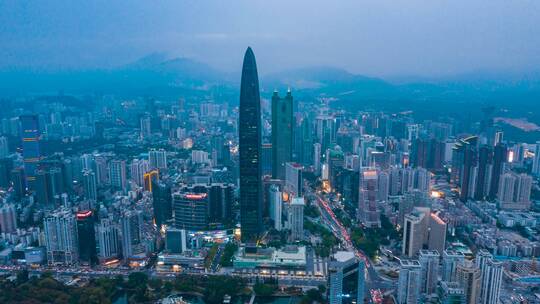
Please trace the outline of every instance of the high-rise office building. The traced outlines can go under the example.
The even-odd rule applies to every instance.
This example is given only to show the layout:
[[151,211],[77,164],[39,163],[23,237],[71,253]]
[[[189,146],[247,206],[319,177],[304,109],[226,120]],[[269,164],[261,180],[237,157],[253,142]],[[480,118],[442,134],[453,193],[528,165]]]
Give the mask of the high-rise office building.
[[4,233],[8,233],[15,232],[17,229],[17,218],[16,220],[17,215],[16,210],[14,205],[10,204],[4,204],[0,209],[0,232]]
[[271,107],[272,109],[272,178],[277,179],[284,179],[285,177],[286,163],[291,162],[293,155],[293,98],[290,89],[284,98],[279,97],[277,90],[272,95]]
[[517,174],[512,172],[508,172],[501,175],[498,194],[499,206],[501,209],[516,210],[529,210],[531,203],[530,199],[533,179],[532,176],[525,174]]
[[130,167],[130,177],[137,185],[142,187],[144,184],[144,174],[148,172],[150,169],[149,163],[147,160],[139,159],[133,159],[129,167]]
[[99,259],[101,262],[105,262],[114,258],[117,258],[120,254],[120,248],[118,228],[116,224],[111,221],[110,219],[106,218],[107,219],[102,219],[97,227],[97,231],[99,252]]
[[303,165],[308,166],[313,164],[313,140],[311,124],[308,118],[304,117],[301,122],[301,125],[297,132],[294,133],[295,138],[298,138],[297,143],[298,141],[299,146],[296,152],[292,152],[298,154],[297,158]]
[[168,227],[166,231],[165,244],[166,251],[169,253],[176,254],[184,252],[187,248],[187,231],[183,229],[179,229],[170,227]]
[[481,296],[479,303],[484,304],[495,304],[499,303],[500,292],[503,276],[503,263],[490,259],[486,261],[486,262],[482,271]]
[[515,187],[518,180],[517,174],[512,172],[508,172],[501,176],[499,190],[497,195],[500,202],[505,202],[503,203],[509,204],[513,202],[515,197]]
[[151,117],[148,115],[143,115],[140,119],[140,138],[143,139],[147,139],[151,137]]
[[22,134],[21,132],[25,133],[24,132],[21,127],[21,121],[20,117],[12,117],[9,122],[9,126],[10,134],[11,136],[16,137]]
[[34,186],[36,178],[36,174],[38,162],[41,160],[40,142],[39,120],[37,115],[23,115],[19,117],[21,128],[21,135],[25,176],[26,184],[30,190],[34,190]]
[[329,304],[343,304],[343,270],[337,265],[330,264],[328,268],[328,275],[329,285],[328,296]]
[[537,176],[540,175],[540,141],[537,141],[535,145],[534,146],[535,148],[532,169],[531,171],[533,175]]
[[0,188],[4,189],[8,189],[11,185],[11,170],[13,170],[13,160],[10,158],[0,158]]
[[243,243],[255,243],[259,238],[262,232],[262,184],[261,151],[262,140],[261,139],[261,111],[258,78],[255,57],[251,48],[248,48],[245,54],[243,62],[241,84],[239,116],[239,154],[240,188],[240,203],[241,237]]
[[0,158],[5,158],[9,156],[9,145],[7,137],[3,136],[0,136]]
[[456,280],[463,289],[465,297],[465,304],[475,304],[479,302],[480,298],[481,271],[475,264],[470,261],[465,261],[464,263],[457,265],[456,276]]
[[47,253],[47,260],[50,265],[63,264],[75,264],[78,260],[78,243],[77,226],[74,214],[69,210],[63,209],[55,212],[49,215],[44,218],[44,227],[45,241]]
[[400,267],[398,283],[398,291],[397,296],[398,304],[402,304],[419,303],[420,298],[420,294],[422,283],[421,279],[422,277],[422,269],[419,260],[411,260],[401,259],[400,262]]
[[326,152],[326,163],[328,171],[327,176],[323,176],[324,178],[329,180],[329,184],[332,188],[336,188],[337,182],[337,178],[340,171],[343,170],[345,162],[345,156],[342,150],[339,146],[336,146],[335,149],[328,149]]
[[347,251],[339,251],[334,253],[328,265],[328,283],[329,287],[328,292],[328,299],[329,303],[338,303],[342,304],[359,303],[364,303],[365,291],[365,280],[366,270],[364,262],[356,258],[353,252]]
[[[346,169],[342,169],[337,172],[336,179],[336,187],[333,189],[338,193],[340,193],[342,198],[346,201],[353,202],[358,202],[359,191],[358,187],[360,178],[360,173],[358,170]],[[379,188],[379,194],[380,192],[380,187]]]
[[475,264],[480,270],[482,272],[488,260],[493,259],[493,255],[488,251],[484,249],[480,249],[477,253],[475,259]]
[[419,138],[412,142],[412,153],[411,162],[414,167],[428,168],[428,166],[430,155],[430,140],[427,138]]
[[364,303],[365,299],[366,283],[366,275],[367,273],[364,260],[360,260],[358,266],[358,276],[357,291],[356,295],[357,295],[356,299],[356,303],[360,304]]
[[316,136],[317,140],[321,145],[321,151],[323,152],[330,148],[331,143],[335,141],[335,136],[337,128],[336,124],[336,120],[334,116],[328,114],[328,108],[324,107],[316,118],[315,120],[316,126]]
[[64,193],[63,180],[63,176],[60,168],[56,167],[49,168],[45,168],[37,170],[35,174],[34,187],[35,192],[37,201],[41,204],[45,206],[53,206],[56,198],[60,197],[60,194]]
[[192,150],[191,153],[191,160],[192,164],[197,164],[195,165],[202,164],[210,164],[211,162],[210,156],[208,152],[200,150]]
[[376,168],[361,168],[358,206],[358,216],[361,223],[367,227],[380,227],[380,216],[377,207],[378,177]]
[[313,166],[314,170],[317,175],[320,175],[321,167],[321,144],[319,143],[314,143],[313,146]]
[[133,255],[137,254],[140,248],[142,240],[142,223],[143,225],[142,213],[141,211],[133,210],[127,210],[123,215],[120,220],[121,224],[122,242],[122,253],[124,261],[128,261]]
[[430,213],[429,221],[428,244],[428,249],[432,250],[436,250],[438,252],[443,252],[445,249],[446,235],[447,225],[445,221],[443,221],[439,215],[435,213]]
[[234,201],[234,185],[226,183],[213,183],[209,185],[206,185],[206,192],[209,196],[209,206],[208,215],[210,223],[229,223],[233,214],[232,209]]
[[504,138],[504,132],[502,131],[496,131],[495,134],[493,144],[495,146],[503,142]]
[[164,149],[160,149],[156,150],[157,149],[153,149],[149,151],[149,165],[151,169],[166,169],[167,167],[167,155],[165,150]]
[[404,220],[403,241],[402,250],[402,254],[408,257],[415,257],[422,248],[427,238],[427,229],[428,225],[427,212],[422,208],[416,208],[410,213],[405,216]]
[[422,273],[421,282],[421,293],[432,294],[436,293],[436,289],[438,280],[439,270],[440,269],[439,264],[440,255],[437,251],[433,250],[420,250],[419,255],[419,262],[421,266]]
[[24,170],[19,167],[12,170],[11,171],[10,176],[15,194],[16,199],[21,199],[25,192],[25,183]]
[[159,181],[154,181],[152,189],[153,207],[154,217],[154,221],[157,227],[160,228],[169,220],[172,219],[172,198],[171,187],[163,182]]
[[474,170],[477,161],[476,154],[476,147],[479,137],[473,136],[458,140],[452,150],[452,164],[451,179],[455,184],[459,185],[460,191],[460,200],[465,201],[472,196],[471,187],[472,184],[471,179],[471,174]]
[[382,201],[388,201],[390,182],[390,177],[387,171],[381,171],[379,172],[378,173],[378,189],[377,196],[378,194],[377,200]]
[[499,144],[494,147],[493,158],[493,165],[491,171],[491,181],[489,189],[489,198],[494,199],[496,198],[499,190],[500,178],[504,171],[504,167],[507,160],[507,156],[508,152],[506,144]]
[[288,193],[297,196],[303,196],[303,176],[302,174],[303,166],[298,163],[288,162],[285,165],[285,186]]
[[491,175],[493,155],[492,147],[485,145],[480,148],[478,154],[478,163],[476,175],[476,184],[474,188],[474,196],[473,196],[475,200],[482,200],[488,197],[489,193],[488,191],[491,180]]
[[97,201],[97,179],[95,174],[92,170],[86,169],[84,169],[82,177],[84,194],[85,198],[90,200]]
[[226,183],[212,183],[206,184],[196,183],[198,184],[186,185],[180,187],[180,192],[184,193],[207,194],[207,207],[206,214],[209,226],[218,226],[222,224],[231,224],[232,208],[234,201],[234,185]]
[[271,176],[272,174],[272,155],[273,151],[271,143],[266,143],[266,142],[262,144],[261,151],[261,159],[262,165],[261,163],[262,170],[262,174],[265,176]]
[[154,169],[143,174],[143,189],[146,191],[153,192],[153,184],[159,180],[159,173],[158,169]]
[[463,288],[456,282],[451,282],[441,281],[438,290],[438,294],[439,302],[437,303],[444,304],[465,304],[465,296]]
[[291,202],[289,208],[290,208],[289,213],[289,223],[291,230],[291,239],[297,241],[303,240],[304,236],[303,224],[304,218],[304,205],[305,207],[304,197],[294,197]]
[[198,231],[208,229],[208,195],[205,193],[178,192],[173,194],[173,226],[179,229],[183,229],[191,231]]
[[443,281],[455,282],[456,280],[457,266],[465,261],[465,257],[463,253],[459,251],[451,250],[446,249],[443,253],[442,276]]
[[93,170],[95,166],[95,160],[94,155],[90,154],[83,154],[80,158],[81,166],[82,170]]
[[109,164],[109,173],[110,183],[113,188],[121,191],[125,191],[127,186],[126,173],[126,164],[124,160],[112,160]]
[[95,265],[97,262],[96,244],[95,233],[95,218],[94,214],[91,210],[76,212],[77,229],[78,237],[78,243],[79,261],[84,264],[91,265]]
[[402,254],[412,258],[417,255],[420,249],[425,248],[439,252],[443,252],[445,247],[446,233],[446,223],[440,218],[438,214],[432,213],[428,207],[414,207],[409,213],[404,215],[403,224],[404,230],[403,237]]
[[107,159],[105,156],[101,155],[97,155],[95,158],[96,169],[95,173],[96,173],[98,187],[106,184],[109,182],[109,172],[108,168]]
[[282,227],[282,214],[283,210],[282,193],[279,189],[279,185],[271,185],[269,190],[270,210],[270,217],[274,222],[274,227],[277,231],[281,231]]

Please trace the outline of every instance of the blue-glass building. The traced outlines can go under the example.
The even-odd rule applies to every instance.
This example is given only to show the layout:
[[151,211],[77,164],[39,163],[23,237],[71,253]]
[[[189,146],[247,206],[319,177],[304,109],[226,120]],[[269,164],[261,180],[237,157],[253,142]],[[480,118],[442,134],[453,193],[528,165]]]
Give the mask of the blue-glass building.
[[34,189],[35,184],[37,167],[41,157],[39,139],[40,135],[39,128],[39,120],[37,115],[23,115],[19,117],[21,128],[21,137],[23,153],[23,157],[26,181],[26,185],[30,190]]
[[241,82],[240,102],[239,113],[239,149],[240,193],[241,238],[242,242],[247,243],[255,243],[258,239],[262,231],[262,172],[261,149],[261,114],[259,88],[258,77],[255,57],[251,48],[248,48],[245,54],[243,64]]

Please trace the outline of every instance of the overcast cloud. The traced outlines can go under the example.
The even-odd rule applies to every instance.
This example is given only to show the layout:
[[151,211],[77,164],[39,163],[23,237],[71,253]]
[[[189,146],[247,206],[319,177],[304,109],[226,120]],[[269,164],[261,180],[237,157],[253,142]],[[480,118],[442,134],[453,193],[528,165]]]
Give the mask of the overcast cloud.
[[249,45],[253,47],[261,71],[266,73],[289,68],[319,65],[340,67],[356,73],[384,77],[410,75],[419,76],[442,76],[478,71],[501,71],[526,72],[540,69],[540,1],[535,0],[403,1],[391,0],[365,1],[353,0],[317,1],[253,0],[207,1],[203,0],[183,1],[0,1],[0,67],[26,66],[99,67],[110,67],[127,63],[153,52],[164,52],[171,56],[189,57],[226,71],[239,71],[244,49]]

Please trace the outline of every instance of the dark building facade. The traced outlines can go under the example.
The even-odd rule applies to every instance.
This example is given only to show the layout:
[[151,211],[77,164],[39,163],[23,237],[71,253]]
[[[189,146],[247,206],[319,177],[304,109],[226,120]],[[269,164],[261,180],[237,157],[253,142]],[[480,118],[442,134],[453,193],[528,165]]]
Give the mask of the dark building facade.
[[272,174],[272,178],[277,179],[285,179],[285,164],[292,161],[293,151],[293,98],[291,93],[289,90],[284,98],[280,97],[277,92],[274,92],[272,98]]
[[460,139],[453,148],[451,179],[456,185],[459,185],[460,191],[460,201],[466,201],[471,195],[470,189],[472,185],[471,182],[472,175],[477,163],[477,147],[478,139],[475,135],[471,137]]
[[15,194],[16,198],[19,199],[23,197],[25,192],[25,183],[24,172],[23,168],[14,168],[11,172],[10,177],[11,175],[11,180]]
[[191,231],[197,231],[206,230],[208,227],[208,216],[207,212],[208,208],[208,195],[204,193],[178,192],[173,194],[173,226],[178,229],[183,229]]
[[482,200],[486,198],[487,194],[487,189],[489,189],[490,175],[491,166],[493,155],[491,147],[486,145],[480,147],[478,155],[478,166],[477,179],[474,196],[474,200]]
[[38,169],[35,174],[34,189],[38,203],[45,205],[53,206],[56,198],[60,199],[59,198],[62,193],[64,193],[64,182],[61,168],[57,167],[51,167],[47,168]]
[[154,220],[157,227],[159,228],[169,220],[172,218],[172,198],[171,187],[164,183],[159,181],[154,180],[152,183],[153,210],[154,214]]
[[0,188],[6,189],[9,188],[10,184],[10,173],[13,168],[13,160],[9,158],[2,158],[4,159],[0,159]]
[[79,261],[84,264],[93,265],[97,263],[96,243],[95,234],[95,226],[94,228],[95,218],[94,213],[90,210],[86,211],[76,213],[77,229],[79,245]]
[[234,201],[234,185],[226,183],[212,183],[210,184],[195,184],[193,185],[180,187],[181,192],[189,193],[206,194],[208,202],[207,207],[206,214],[208,221],[208,228],[219,228],[228,224],[232,224],[232,208]]
[[255,57],[251,48],[248,48],[245,54],[243,63],[241,85],[239,115],[239,160],[240,182],[240,202],[241,236],[242,242],[249,243],[253,243],[257,241],[262,231],[262,194],[261,133],[261,115],[258,77]]
[[507,157],[508,151],[506,144],[499,143],[494,147],[493,158],[493,163],[491,183],[490,187],[489,196],[490,199],[495,199],[498,193],[500,177],[503,172],[504,166],[507,161]]
[[172,228],[168,228],[166,232],[166,241],[165,248],[166,246],[166,251],[170,253],[177,254],[182,252],[184,248],[183,247],[186,242],[186,231],[181,229]]

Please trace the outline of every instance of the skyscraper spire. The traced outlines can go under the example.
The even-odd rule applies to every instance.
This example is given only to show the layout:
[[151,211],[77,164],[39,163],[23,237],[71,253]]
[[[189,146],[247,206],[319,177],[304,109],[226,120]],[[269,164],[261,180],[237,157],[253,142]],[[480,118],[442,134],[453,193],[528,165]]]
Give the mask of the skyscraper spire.
[[261,139],[261,115],[258,77],[255,57],[252,50],[249,46],[245,54],[243,64],[241,81],[239,125],[240,199],[241,235],[242,242],[247,243],[256,243],[259,238],[262,231],[262,194]]

